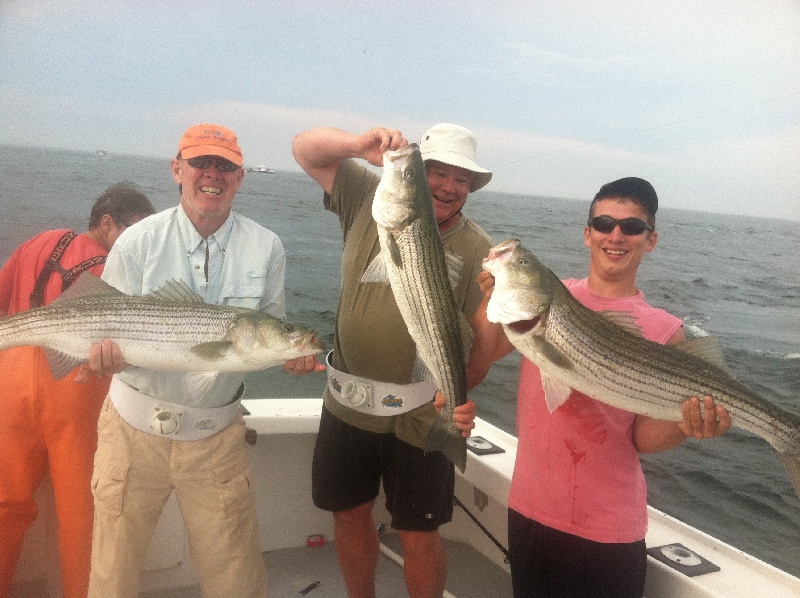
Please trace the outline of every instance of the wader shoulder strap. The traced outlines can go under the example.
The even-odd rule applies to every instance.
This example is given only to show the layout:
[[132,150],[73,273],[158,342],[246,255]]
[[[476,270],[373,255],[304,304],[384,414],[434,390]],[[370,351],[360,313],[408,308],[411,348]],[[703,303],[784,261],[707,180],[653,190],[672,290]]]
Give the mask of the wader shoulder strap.
[[62,278],[62,292],[72,284],[79,274],[92,267],[105,263],[106,255],[96,256],[88,259],[69,269],[64,269],[60,263],[67,248],[77,235],[74,231],[69,231],[59,240],[39,275],[30,298],[30,308],[43,306],[45,288],[50,278],[54,272],[58,272]]

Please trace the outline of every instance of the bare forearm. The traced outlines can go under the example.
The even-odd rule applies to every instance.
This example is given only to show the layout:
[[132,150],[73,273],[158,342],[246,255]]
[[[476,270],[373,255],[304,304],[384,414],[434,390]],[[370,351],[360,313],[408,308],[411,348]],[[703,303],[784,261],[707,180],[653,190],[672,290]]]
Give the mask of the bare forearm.
[[300,166],[319,183],[326,192],[331,193],[333,183],[341,161],[348,158],[359,158],[365,160],[374,166],[382,166],[383,154],[387,149],[396,149],[408,143],[400,131],[386,128],[374,128],[360,134],[352,134],[339,129],[328,127],[322,127],[309,130],[297,135],[293,142],[293,155]]
[[658,420],[639,415],[634,426],[634,443],[639,453],[653,453],[671,449],[676,447],[683,443],[687,436],[681,429],[678,422]]
[[712,438],[725,434],[732,425],[731,417],[723,406],[715,404],[712,397],[706,396],[701,400],[697,397],[693,397],[685,401],[682,405],[682,421],[676,422],[657,420],[640,415],[636,416],[633,429],[633,441],[639,453],[651,453],[670,449],[678,446],[689,436],[699,440]]
[[326,167],[347,158],[358,157],[359,147],[359,136],[342,130],[330,127],[321,127],[302,132],[294,138],[292,149],[295,159],[304,169],[308,166],[314,168]]
[[474,333],[474,339],[467,367],[467,374],[468,388],[472,389],[482,381],[488,373],[493,363],[510,353],[514,348],[508,340],[501,325],[489,322],[486,316],[486,306],[490,299],[485,295],[470,323]]

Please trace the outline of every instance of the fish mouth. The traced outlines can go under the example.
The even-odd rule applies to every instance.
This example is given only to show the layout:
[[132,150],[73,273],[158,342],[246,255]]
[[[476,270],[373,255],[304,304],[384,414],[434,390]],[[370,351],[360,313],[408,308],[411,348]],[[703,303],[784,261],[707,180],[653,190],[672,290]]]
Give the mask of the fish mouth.
[[293,347],[298,351],[303,352],[309,349],[313,349],[315,353],[322,351],[322,345],[315,332],[309,331],[294,339],[292,343]]
[[515,332],[519,334],[524,334],[530,331],[536,327],[540,320],[540,316],[527,320],[523,320],[507,324],[506,326],[513,330]]
[[385,152],[385,156],[392,164],[396,161],[401,160],[407,157],[412,154],[416,151],[419,151],[419,147],[416,143],[412,143],[395,150],[389,150]]
[[506,241],[490,249],[488,256],[482,262],[484,270],[489,270],[492,264],[496,261],[504,261],[510,258],[510,255],[516,247],[520,245],[520,241],[515,238]]
[[413,143],[397,149],[398,150],[388,150],[384,152],[384,167],[388,167],[394,170],[401,171],[403,170],[409,157],[415,152],[419,152],[419,148],[417,144]]

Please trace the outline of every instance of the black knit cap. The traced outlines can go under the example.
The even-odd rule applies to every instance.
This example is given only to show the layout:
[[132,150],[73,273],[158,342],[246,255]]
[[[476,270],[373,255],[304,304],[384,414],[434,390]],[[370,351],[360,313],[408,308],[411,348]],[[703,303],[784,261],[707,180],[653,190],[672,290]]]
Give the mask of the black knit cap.
[[595,196],[592,202],[592,207],[598,200],[617,197],[630,199],[641,205],[650,216],[654,219],[658,208],[658,198],[655,190],[649,182],[643,179],[636,177],[625,177],[606,184],[602,186]]

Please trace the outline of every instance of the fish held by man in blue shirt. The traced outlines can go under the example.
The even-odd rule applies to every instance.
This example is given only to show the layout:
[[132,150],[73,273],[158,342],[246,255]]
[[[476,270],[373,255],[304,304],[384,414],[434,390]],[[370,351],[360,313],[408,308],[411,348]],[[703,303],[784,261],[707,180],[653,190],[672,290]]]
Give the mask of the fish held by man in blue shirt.
[[49,305],[25,311],[0,319],[0,349],[33,344],[44,347],[53,378],[61,379],[76,367],[87,362],[92,344],[109,338],[118,344],[126,362],[130,365],[159,370],[209,373],[256,371],[285,363],[290,360],[320,353],[324,349],[313,330],[278,319],[254,309],[208,304],[183,282],[171,281],[152,294],[139,296],[126,295],[90,273],[84,273],[76,282]]

